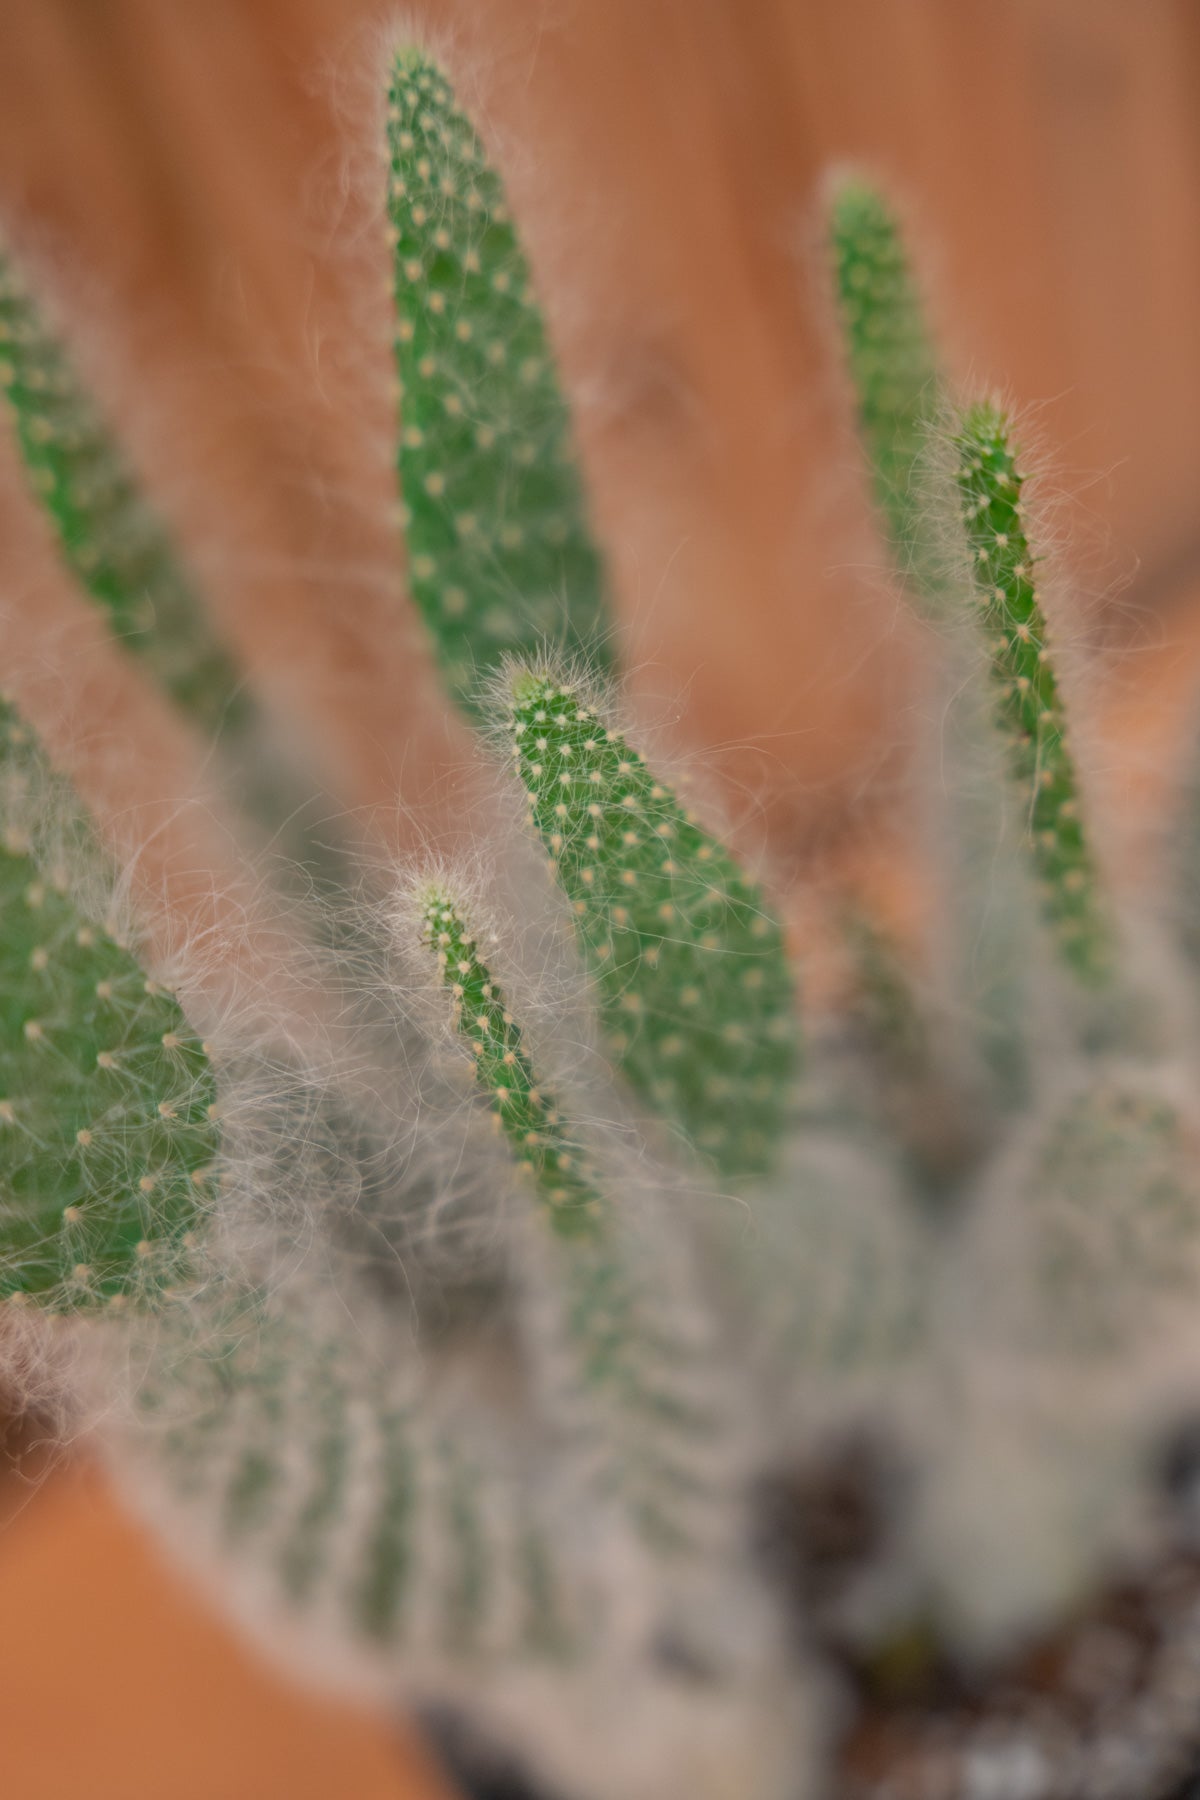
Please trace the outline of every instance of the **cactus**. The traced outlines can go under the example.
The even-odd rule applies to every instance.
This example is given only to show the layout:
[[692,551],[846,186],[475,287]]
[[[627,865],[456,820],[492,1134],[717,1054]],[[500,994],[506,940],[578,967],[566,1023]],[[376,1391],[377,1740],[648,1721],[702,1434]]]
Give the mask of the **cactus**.
[[936,622],[944,616],[947,599],[938,553],[931,536],[928,506],[918,475],[938,415],[941,385],[916,280],[911,269],[893,208],[879,191],[857,177],[841,180],[831,196],[830,231],[837,296],[861,433],[869,459],[876,499],[887,526],[895,564],[918,602]]
[[392,230],[397,321],[395,345],[401,388],[399,471],[404,497],[411,586],[453,696],[478,718],[482,682],[506,654],[533,651],[546,642],[586,654],[602,669],[609,655],[603,564],[592,539],[552,353],[500,183],[438,65],[420,53],[404,52],[396,59],[389,91],[389,214]]
[[432,883],[421,900],[424,942],[434,951],[444,982],[453,995],[458,1030],[472,1049],[479,1082],[520,1165],[528,1171],[555,1230],[562,1237],[595,1240],[602,1232],[603,1206],[582,1146],[565,1130],[558,1101],[538,1080],[523,1046],[522,1033],[487,965],[480,959],[475,936],[469,934],[458,904],[441,883]]
[[1113,930],[1083,822],[1078,780],[1067,744],[1064,710],[1048,650],[1046,623],[1035,591],[1033,558],[1023,522],[1021,495],[1024,480],[1011,445],[1009,422],[995,405],[981,401],[967,410],[960,423],[958,479],[981,628],[987,633],[998,721],[1007,743],[1010,765],[1028,804],[1029,842],[1042,893],[1043,909],[1068,964],[1085,983],[1105,982],[1113,971]]
[[250,720],[250,704],[231,661],[220,645],[163,525],[143,496],[96,406],[80,384],[63,347],[47,325],[9,255],[0,252],[0,379],[10,405],[30,483],[49,515],[68,566],[106,615],[125,646],[142,658],[175,701],[210,731],[243,729]]
[[144,973],[114,920],[100,923],[78,904],[70,888],[73,867],[66,853],[43,868],[34,855],[33,831],[44,826],[45,770],[26,730],[6,703],[0,702],[0,780],[3,816],[0,846],[0,1167],[0,1298],[21,1297],[51,1311],[75,1312],[114,1302],[152,1301],[181,1283],[193,1258],[192,1239],[208,1207],[216,1147],[213,1084],[205,1054],[168,989]]
[[[519,1019],[535,977],[519,929],[487,939],[452,878],[395,870],[418,915],[378,896],[361,916],[336,894],[307,968],[337,1003],[337,1052],[322,1062],[269,1028],[241,1043],[223,1011],[203,1045],[120,929],[79,896],[120,887],[10,710],[0,715],[0,1295],[36,1314],[16,1360],[50,1340],[83,1346],[68,1382],[134,1499],[279,1616],[290,1644],[303,1620],[323,1665],[335,1645],[357,1679],[485,1709],[562,1792],[599,1800],[833,1790],[822,1641],[869,1682],[907,1630],[983,1693],[976,1657],[1004,1631],[1051,1624],[1134,1543],[1166,1557],[1172,1544],[1151,1466],[1196,1382],[1200,1209],[1195,1047],[1126,1033],[1124,946],[1087,831],[1022,511],[1022,471],[1002,412],[976,403],[952,425],[892,208],[860,182],[841,185],[831,211],[835,264],[860,425],[899,575],[936,631],[938,699],[966,689],[965,717],[947,734],[938,808],[956,871],[932,907],[941,935],[966,943],[975,978],[942,991],[946,956],[917,980],[871,914],[840,897],[839,920],[858,967],[860,1015],[810,1006],[804,1068],[784,931],[759,889],[626,736],[610,660],[602,580],[550,352],[500,186],[436,62],[406,50],[390,66],[388,138],[402,414],[399,459],[414,587],[452,697],[511,759],[553,879],[554,979]],[[77,568],[124,630],[151,583],[128,512],[141,502],[9,276],[0,293],[21,439]],[[796,1469],[838,1477],[837,1445],[865,1441],[898,1476],[878,1498],[880,1544],[858,1546],[836,1605],[816,1567],[797,1602],[817,1675],[786,1652],[777,1566],[760,1579],[761,1495]],[[499,806],[477,860],[515,885],[510,914],[539,907]],[[819,1715],[810,1768],[799,1765],[789,1727],[798,1700]],[[1148,959],[1136,986],[1166,1007],[1170,988]],[[1046,937],[1076,981],[1043,980]]]
[[796,1060],[793,986],[780,927],[761,894],[608,721],[603,707],[588,703],[575,684],[553,673],[517,667],[511,677],[510,725],[514,759],[530,803],[531,818],[574,913],[579,946],[594,977],[609,1051],[641,1095],[727,1173],[757,1173],[769,1168],[787,1118],[789,1088]]

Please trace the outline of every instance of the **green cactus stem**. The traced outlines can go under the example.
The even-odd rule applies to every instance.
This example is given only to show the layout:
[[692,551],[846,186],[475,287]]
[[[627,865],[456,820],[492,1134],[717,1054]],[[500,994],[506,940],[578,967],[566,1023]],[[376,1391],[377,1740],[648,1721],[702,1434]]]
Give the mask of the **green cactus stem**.
[[0,701],[0,1098],[0,1299],[35,1301],[46,1310],[74,1312],[113,1302],[151,1301],[180,1282],[193,1260],[192,1236],[207,1214],[217,1141],[213,1084],[205,1051],[190,1031],[174,996],[145,973],[112,924],[101,927],[80,911],[69,889],[67,869],[35,861],[26,832],[26,787],[37,775],[37,757],[12,709]]
[[1005,743],[1008,761],[1028,804],[1028,835],[1045,913],[1067,964],[1085,984],[1105,983],[1113,971],[1112,927],[1084,826],[1077,774],[1066,741],[1064,708],[1047,648],[1047,632],[1035,585],[1035,562],[1025,532],[1020,499],[1024,480],[1012,448],[1008,420],[996,406],[986,401],[972,406],[963,417],[957,438],[958,480],[980,622],[987,641],[997,722]]
[[532,819],[574,912],[578,942],[592,974],[611,1054],[639,1092],[727,1174],[757,1174],[769,1168],[789,1111],[797,1054],[794,987],[779,923],[754,884],[646,765],[644,760],[570,682],[526,667],[512,677],[510,720],[514,760],[528,797]]
[[886,525],[896,566],[917,599],[934,618],[942,615],[946,598],[929,526],[927,502],[916,479],[941,396],[938,372],[917,282],[910,266],[897,216],[883,194],[859,178],[840,182],[832,199],[830,226],[836,293],[861,434],[869,459],[876,501]]
[[604,570],[589,528],[585,498],[574,457],[567,406],[558,384],[553,355],[499,181],[439,67],[417,51],[403,51],[395,61],[389,92],[389,213],[392,229],[397,320],[395,347],[401,387],[399,470],[405,505],[411,586],[451,692],[477,718],[481,682],[507,653],[528,653],[549,642],[607,668],[610,656]]
[[64,559],[82,586],[105,613],[124,645],[143,659],[178,705],[208,730],[238,730],[249,721],[250,709],[234,666],[218,642],[163,525],[145,499],[93,401],[81,385],[63,347],[50,330],[8,255],[0,250],[0,378],[14,417],[19,444],[32,486],[53,524]]

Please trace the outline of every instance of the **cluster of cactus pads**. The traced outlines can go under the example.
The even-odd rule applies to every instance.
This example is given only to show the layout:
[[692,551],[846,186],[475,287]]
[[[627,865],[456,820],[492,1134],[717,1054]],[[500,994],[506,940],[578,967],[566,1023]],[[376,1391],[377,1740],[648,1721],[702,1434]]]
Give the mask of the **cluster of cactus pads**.
[[[220,1008],[203,1043],[113,900],[122,880],[7,698],[0,713],[0,1318],[15,1369],[44,1356],[133,1499],[262,1619],[374,1690],[467,1709],[565,1796],[785,1796],[821,1791],[826,1681],[762,1539],[763,1486],[863,1438],[895,1469],[886,1552],[845,1601],[850,1631],[883,1654],[918,1630],[971,1655],[1053,1618],[1152,1527],[1154,1457],[1200,1399],[1200,1140],[1193,1049],[1168,929],[1129,920],[1105,880],[1044,609],[1020,449],[1003,407],[955,392],[940,371],[897,218],[888,199],[856,177],[829,191],[830,283],[882,532],[944,684],[942,780],[920,820],[951,879],[930,910],[951,923],[921,955],[890,941],[848,894],[842,916],[860,1004],[811,1026],[801,1061],[799,988],[778,906],[644,753],[622,698],[604,577],[548,337],[500,182],[436,60],[405,49],[388,74],[386,187],[401,403],[397,452],[413,593],[450,692],[527,812],[528,860],[498,832],[471,863],[404,870],[354,924],[370,968],[327,947],[349,936],[314,918],[310,948],[344,1017],[355,980],[371,1021],[358,1052],[223,1043]],[[75,575],[176,702],[234,752],[246,701],[172,545],[14,267],[0,265],[0,358],[21,452]],[[373,1077],[380,994],[403,1053]]]

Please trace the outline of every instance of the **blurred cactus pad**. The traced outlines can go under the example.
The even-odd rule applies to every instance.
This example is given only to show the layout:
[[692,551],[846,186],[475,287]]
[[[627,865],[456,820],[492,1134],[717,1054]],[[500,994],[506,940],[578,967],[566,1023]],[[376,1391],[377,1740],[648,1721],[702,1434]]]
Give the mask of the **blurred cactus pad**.
[[59,849],[43,868],[34,857],[33,833],[46,827],[48,785],[44,765],[12,708],[0,701],[0,1003],[3,1031],[0,1054],[0,1293],[61,1311],[151,1299],[181,1280],[209,1202],[216,1154],[215,1095],[206,1055],[189,1029],[173,995],[139,966],[114,919],[97,919],[81,908],[69,885],[78,874],[79,841],[68,825]]
[[[923,627],[930,737],[889,792],[937,921],[922,944],[903,942],[849,874],[746,867],[704,784],[624,688],[605,571],[538,285],[504,194],[505,145],[469,119],[440,60],[406,47],[388,65],[377,250],[394,295],[397,466],[412,601],[484,777],[467,813],[422,822],[428,853],[352,866],[279,922],[306,957],[304,1030],[291,997],[249,1035],[191,971],[203,1042],[113,897],[136,891],[9,701],[0,710],[0,1280],[18,1370],[48,1346],[36,1394],[57,1382],[127,1493],[245,1617],[317,1679],[418,1704],[564,1800],[774,1800],[814,1793],[1166,1800],[1195,1764],[1200,1586],[1182,1505],[1200,1410],[1200,1065],[1197,1061],[1198,784],[1182,781],[1160,893],[1114,882],[1103,781],[1082,712],[1098,683],[1086,653],[1067,666],[1020,418],[959,383],[926,318],[927,278],[905,241],[902,205],[857,174],[824,189],[824,271],[882,557]],[[23,457],[72,571],[161,686],[215,730],[236,684],[161,526],[30,290],[0,266],[0,354]],[[1097,1763],[1074,1685],[1077,1624],[1117,1592],[1144,1678],[1136,1756]],[[935,1742],[940,1785],[921,1784],[895,1748],[897,1707]],[[806,906],[819,886],[836,979],[804,982]],[[1039,1670],[1034,1724],[1011,1701],[1024,1656]]]
[[586,502],[573,450],[570,418],[529,270],[497,175],[438,67],[416,54],[397,58],[389,91],[390,210],[396,306],[395,346],[402,408],[398,464],[406,511],[410,582],[452,694],[470,711],[477,708],[480,683],[507,653],[532,653],[549,642],[568,652],[583,650],[602,668],[611,655],[603,563],[589,529]]
[[894,207],[877,188],[860,179],[847,176],[834,188],[829,217],[836,292],[863,447],[870,463],[875,495],[902,574],[928,604],[936,587],[936,566],[929,552],[918,470],[938,413],[941,385],[918,282],[906,253]]
[[203,604],[158,511],[141,492],[126,457],[76,373],[67,350],[44,317],[13,257],[0,245],[0,379],[10,405],[30,483],[45,507],[68,565],[128,649],[144,659],[167,693],[205,728],[234,730],[248,723],[249,702],[231,658],[214,633]]

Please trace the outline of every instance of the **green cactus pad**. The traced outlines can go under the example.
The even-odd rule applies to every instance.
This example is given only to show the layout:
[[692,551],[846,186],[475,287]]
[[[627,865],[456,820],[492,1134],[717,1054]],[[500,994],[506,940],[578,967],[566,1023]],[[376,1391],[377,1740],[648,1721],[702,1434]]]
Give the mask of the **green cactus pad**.
[[178,704],[209,730],[241,727],[249,716],[249,702],[239,688],[239,676],[218,641],[161,522],[145,500],[99,412],[78,379],[63,348],[46,325],[8,256],[0,252],[0,379],[14,415],[18,438],[31,484],[53,524],[65,560],[81,584],[105,612],[125,646],[142,658]]
[[209,1062],[171,994],[147,976],[113,931],[94,924],[79,910],[68,889],[66,871],[36,863],[21,826],[20,788],[28,778],[30,753],[26,731],[0,701],[0,781],[5,789],[0,847],[0,1285],[0,1299],[30,1298],[49,1311],[77,1311],[109,1302],[153,1298],[180,1281],[192,1259],[190,1237],[207,1213],[217,1137]]
[[590,533],[583,490],[573,454],[568,410],[558,384],[553,356],[501,186],[439,68],[418,52],[406,51],[396,60],[389,92],[389,212],[393,233],[397,327],[395,344],[401,387],[400,478],[405,502],[411,586],[452,693],[468,712],[478,716],[480,683],[506,653],[527,653],[548,642],[569,651],[584,650],[594,665],[606,668],[610,655],[603,565]]
[[830,227],[837,298],[861,433],[870,463],[876,500],[885,521],[897,567],[928,610],[936,617],[944,607],[943,586],[916,475],[939,403],[938,373],[918,287],[909,263],[898,220],[883,194],[856,178],[839,184],[832,201]]
[[531,816],[574,912],[578,940],[595,986],[611,1055],[649,1104],[674,1123],[726,1174],[757,1174],[769,1168],[788,1115],[797,1056],[794,988],[780,925],[757,888],[576,687],[547,674],[524,671],[514,678],[510,722],[515,762],[529,799]]
[[1008,760],[1028,802],[1030,847],[1041,890],[1043,910],[1068,965],[1086,983],[1104,982],[1113,971],[1112,929],[1084,826],[1077,774],[1065,740],[1064,710],[1047,647],[1047,629],[1035,588],[1035,563],[1024,528],[1020,496],[1024,478],[1018,468],[1005,415],[991,403],[979,403],[966,412],[956,441],[959,453],[958,478],[980,622],[988,643],[997,721],[1004,738]]

